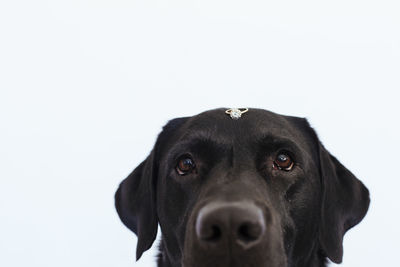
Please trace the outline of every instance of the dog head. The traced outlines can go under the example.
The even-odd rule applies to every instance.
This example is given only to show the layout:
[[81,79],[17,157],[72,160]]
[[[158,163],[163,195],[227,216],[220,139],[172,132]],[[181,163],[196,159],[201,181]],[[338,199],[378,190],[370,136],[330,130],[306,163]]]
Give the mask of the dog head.
[[225,114],[225,109],[217,109],[191,117],[174,119],[163,128],[150,155],[121,183],[115,197],[117,211],[123,223],[138,236],[137,259],[151,246],[156,237],[158,223],[162,231],[163,260],[174,266],[197,267],[213,266],[217,267],[236,266],[308,266],[327,257],[335,263],[341,263],[343,254],[342,239],[347,230],[359,223],[366,214],[369,204],[369,194],[367,189],[358,179],[324,148],[314,131],[305,119],[277,114],[264,110],[252,109],[240,119],[234,120]]

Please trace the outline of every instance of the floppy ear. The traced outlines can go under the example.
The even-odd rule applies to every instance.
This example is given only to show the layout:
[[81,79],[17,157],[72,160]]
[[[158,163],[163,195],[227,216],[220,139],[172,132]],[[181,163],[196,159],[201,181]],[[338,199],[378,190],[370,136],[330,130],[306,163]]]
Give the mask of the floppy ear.
[[157,234],[158,222],[156,202],[156,185],[157,181],[159,164],[157,154],[159,155],[160,145],[167,143],[173,132],[187,120],[187,117],[183,118],[177,118],[170,121],[163,127],[163,131],[159,135],[155,145],[151,153],[120,185],[115,195],[115,204],[119,217],[126,226],[137,235],[138,239],[136,254],[136,260],[140,258],[144,251],[148,250],[152,246]]
[[154,160],[154,149],[149,156],[121,183],[115,195],[115,204],[119,217],[126,226],[137,235],[138,239],[136,254],[137,261],[141,257],[142,253],[150,248],[156,237],[158,223],[156,211],[155,181],[156,179],[156,168]]
[[370,203],[369,192],[367,188],[346,168],[333,156],[329,153],[317,139],[318,143],[320,164],[321,183],[323,188],[321,222],[319,237],[320,244],[327,257],[335,263],[341,263],[343,255],[343,237],[347,230],[348,230],[360,222],[366,214]]

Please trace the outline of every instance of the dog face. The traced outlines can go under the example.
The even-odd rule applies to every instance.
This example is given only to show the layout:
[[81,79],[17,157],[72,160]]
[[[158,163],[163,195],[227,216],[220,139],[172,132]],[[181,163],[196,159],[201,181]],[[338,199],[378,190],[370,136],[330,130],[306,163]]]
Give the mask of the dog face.
[[322,266],[326,256],[337,264],[341,262],[343,253],[342,240],[346,231],[361,221],[369,207],[369,193],[365,186],[324,148],[305,119],[280,115],[263,110],[252,109],[237,121],[227,116],[224,109],[216,109],[193,117],[181,118],[170,121],[161,132],[151,153],[121,184],[116,194],[116,207],[122,222],[138,236],[137,259],[151,246],[156,236],[158,222],[162,231],[162,254],[159,264],[165,266],[203,267],[208,266],[224,267],[231,266]]

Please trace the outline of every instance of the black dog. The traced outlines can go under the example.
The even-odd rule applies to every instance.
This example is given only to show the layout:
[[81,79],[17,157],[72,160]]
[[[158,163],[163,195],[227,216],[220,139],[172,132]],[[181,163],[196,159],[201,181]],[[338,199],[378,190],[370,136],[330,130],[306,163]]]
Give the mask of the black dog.
[[163,129],[151,153],[121,184],[115,196],[117,211],[123,223],[138,236],[137,259],[151,246],[156,237],[158,222],[162,231],[158,266],[167,267],[242,267],[246,266],[265,267],[326,267],[327,258],[338,264],[342,261],[343,250],[342,243],[345,232],[360,222],[367,212],[369,204],[369,191],[358,179],[324,148],[306,119],[280,115],[263,110],[251,109],[239,119],[233,119],[226,114],[224,109],[217,109],[194,116],[171,120]]

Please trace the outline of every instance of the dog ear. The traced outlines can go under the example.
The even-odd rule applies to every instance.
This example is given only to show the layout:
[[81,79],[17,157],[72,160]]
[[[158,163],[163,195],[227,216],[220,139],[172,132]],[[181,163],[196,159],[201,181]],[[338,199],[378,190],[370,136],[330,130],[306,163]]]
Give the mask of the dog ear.
[[150,154],[126,179],[121,182],[118,189],[115,194],[115,204],[117,212],[122,222],[132,231],[137,235],[138,239],[136,254],[136,261],[140,258],[144,251],[148,250],[152,245],[157,235],[158,221],[156,202],[156,186],[158,174],[159,158],[158,156],[161,144],[165,144],[172,134],[187,118],[178,118],[173,120],[169,121],[167,125],[163,127],[163,131],[158,136],[155,146]]
[[141,257],[142,253],[150,248],[156,237],[158,223],[156,211],[155,181],[156,169],[154,165],[154,148],[150,155],[121,183],[115,195],[115,204],[117,212],[122,222],[132,231],[137,235],[138,239],[136,254],[137,261]]
[[343,237],[347,230],[358,224],[366,214],[370,203],[369,192],[360,180],[359,180],[333,156],[325,149],[321,142],[317,138],[319,153],[321,182],[323,190],[322,202],[321,221],[319,236],[320,245],[328,258],[335,263],[341,263],[343,255]]
[[320,179],[322,188],[319,235],[319,241],[323,254],[329,258],[333,263],[341,263],[343,255],[343,236],[348,230],[359,223],[367,213],[370,201],[368,189],[345,167],[333,156],[327,151],[320,141],[316,133],[306,119],[300,119],[296,117],[288,117],[289,120],[293,122],[295,126],[305,133],[310,137],[309,143],[313,148],[319,169]]

